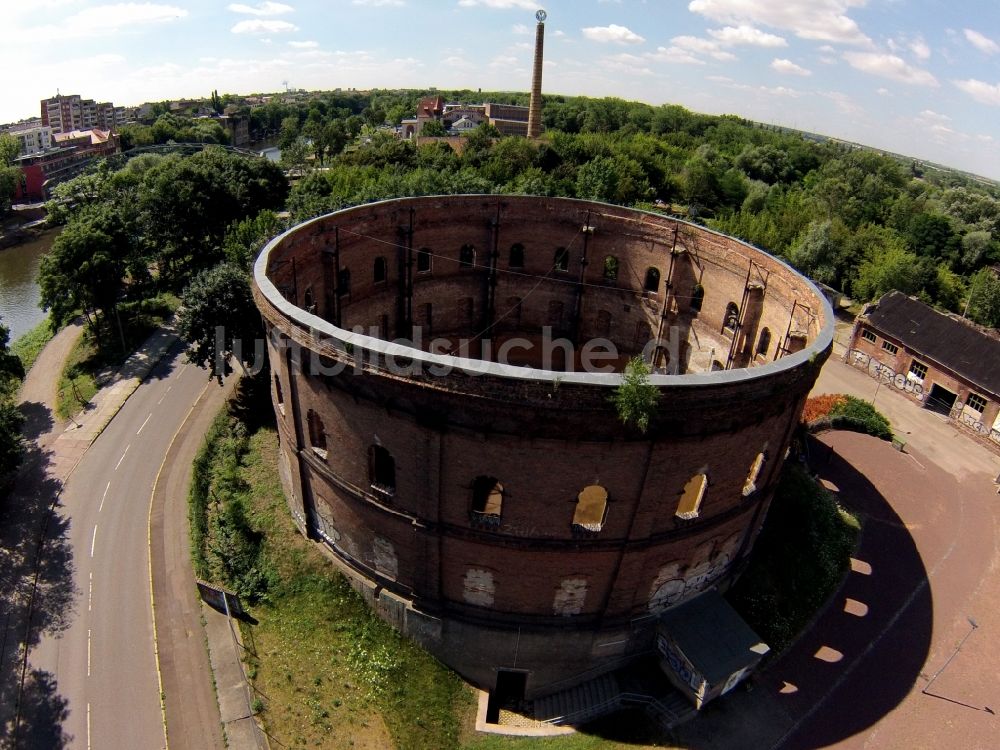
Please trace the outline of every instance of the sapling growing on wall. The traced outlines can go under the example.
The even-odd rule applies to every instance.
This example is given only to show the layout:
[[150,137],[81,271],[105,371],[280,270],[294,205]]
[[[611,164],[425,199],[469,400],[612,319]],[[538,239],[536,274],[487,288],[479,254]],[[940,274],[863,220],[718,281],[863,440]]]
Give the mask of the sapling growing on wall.
[[625,369],[622,382],[615,391],[612,399],[617,409],[619,417],[625,425],[634,424],[642,433],[646,433],[660,395],[658,389],[649,382],[650,368],[643,360],[641,356],[636,356],[630,360]]

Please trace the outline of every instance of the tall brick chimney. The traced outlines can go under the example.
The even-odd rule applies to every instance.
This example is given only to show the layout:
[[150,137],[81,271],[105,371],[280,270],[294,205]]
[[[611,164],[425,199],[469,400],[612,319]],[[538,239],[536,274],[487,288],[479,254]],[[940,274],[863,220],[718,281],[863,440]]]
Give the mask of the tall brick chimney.
[[546,12],[540,9],[536,14],[537,21],[534,60],[528,120],[528,126],[527,137],[536,138],[540,136],[542,128],[541,119],[542,102],[541,98],[542,86],[543,55],[544,37],[544,22],[547,16]]

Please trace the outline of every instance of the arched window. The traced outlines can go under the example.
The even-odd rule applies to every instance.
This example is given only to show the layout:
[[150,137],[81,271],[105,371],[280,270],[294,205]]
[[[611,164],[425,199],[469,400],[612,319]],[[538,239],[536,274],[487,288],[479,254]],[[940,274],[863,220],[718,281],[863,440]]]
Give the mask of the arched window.
[[569,261],[569,253],[567,248],[563,247],[560,247],[555,250],[553,265],[554,263],[554,270],[562,272],[568,271]]
[[346,268],[342,268],[338,273],[337,280],[337,293],[342,296],[350,294],[351,276],[350,270]]
[[494,477],[486,476],[477,476],[473,483],[472,502],[472,512],[481,516],[492,516],[497,518],[501,516],[504,491],[503,485]]
[[757,354],[760,355],[766,356],[771,342],[771,334],[769,328],[765,327],[762,331],[758,341]]
[[307,422],[310,446],[319,455],[325,459],[327,455],[327,443],[325,429],[321,418],[314,410],[309,409],[307,413]]
[[375,258],[374,263],[373,275],[374,283],[384,283],[387,279],[387,263],[384,257],[379,256]]
[[275,374],[274,379],[276,402],[279,410],[283,415],[285,412],[284,405],[283,392],[279,376]]
[[613,282],[617,280],[619,271],[619,262],[617,258],[609,255],[604,258],[603,277],[606,282]]
[[696,284],[692,292],[692,296],[690,306],[692,311],[701,312],[705,294],[705,288],[700,284]]
[[704,474],[697,474],[690,479],[685,486],[675,514],[679,518],[687,520],[697,518],[699,514],[702,502],[707,486],[707,476]]
[[597,485],[591,485],[584,488],[578,495],[572,524],[583,530],[591,532],[598,532],[602,529],[606,514],[608,494],[604,487]]
[[395,463],[394,459],[387,449],[380,445],[372,445],[369,450],[369,463],[370,481],[372,489],[379,493],[389,496],[394,495],[396,487],[395,476]]
[[464,268],[469,267],[473,267],[475,264],[475,249],[473,245],[469,244],[465,244],[460,248],[459,261],[459,265]]
[[729,302],[727,305],[723,325],[724,329],[735,331],[739,322],[739,309],[735,302]]
[[524,264],[524,246],[520,243],[516,243],[511,246],[509,254],[509,268],[523,268]]
[[745,498],[755,492],[757,488],[756,483],[765,461],[765,455],[762,451],[755,458],[748,473],[742,492]]
[[644,290],[654,294],[659,291],[660,273],[658,269],[654,267],[649,267],[646,272],[644,284]]
[[304,307],[307,311],[311,313],[315,311],[315,306],[313,294],[311,286],[306,289],[304,296]]
[[420,248],[417,252],[417,259],[416,264],[418,273],[425,273],[431,271],[431,252],[429,248]]

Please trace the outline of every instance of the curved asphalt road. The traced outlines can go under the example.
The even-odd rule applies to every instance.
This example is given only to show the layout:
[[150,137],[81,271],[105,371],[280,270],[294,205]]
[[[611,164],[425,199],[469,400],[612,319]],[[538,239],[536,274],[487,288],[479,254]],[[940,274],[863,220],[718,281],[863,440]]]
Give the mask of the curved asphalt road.
[[163,748],[166,744],[154,647],[151,605],[148,530],[151,491],[171,439],[204,389],[211,384],[203,370],[184,363],[181,347],[175,346],[158,364],[84,456],[64,487],[61,512],[70,519],[68,538],[73,553],[76,599],[68,627],[58,635],[44,635],[30,654],[30,666],[53,673],[60,695],[68,701],[69,714],[62,726],[71,748]]

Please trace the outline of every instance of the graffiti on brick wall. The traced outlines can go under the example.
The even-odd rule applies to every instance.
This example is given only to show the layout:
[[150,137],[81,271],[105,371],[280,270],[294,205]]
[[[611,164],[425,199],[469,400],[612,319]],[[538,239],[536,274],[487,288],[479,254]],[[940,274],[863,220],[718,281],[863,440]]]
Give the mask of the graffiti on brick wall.
[[398,560],[394,547],[390,541],[380,536],[376,535],[373,540],[373,553],[375,569],[384,576],[390,579],[395,580],[398,574]]
[[587,580],[579,578],[564,579],[556,592],[553,604],[554,614],[567,616],[576,615],[582,613],[587,590]]
[[467,603],[477,606],[488,607],[493,606],[495,591],[495,584],[493,572],[481,569],[469,568],[464,576],[463,597]]
[[850,361],[854,366],[867,372],[869,376],[899,390],[912,395],[919,400],[923,400],[924,394],[922,383],[916,380],[896,371],[865,352],[855,349],[850,352]]
[[953,419],[962,426],[984,437],[988,437],[995,442],[1000,443],[1000,430],[981,421],[979,413],[971,409],[966,409],[966,404],[961,401],[956,401],[949,415]]
[[653,582],[648,607],[651,612],[658,613],[697,593],[708,589],[728,572],[738,550],[741,535],[737,533],[731,536],[713,552],[714,543],[710,541],[699,546],[688,565],[682,571],[682,563],[675,561],[661,567]]

